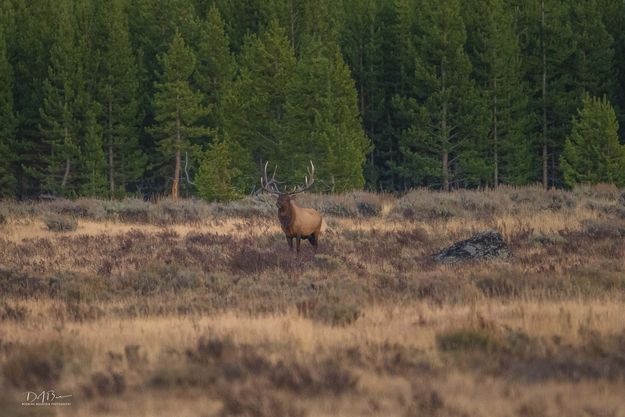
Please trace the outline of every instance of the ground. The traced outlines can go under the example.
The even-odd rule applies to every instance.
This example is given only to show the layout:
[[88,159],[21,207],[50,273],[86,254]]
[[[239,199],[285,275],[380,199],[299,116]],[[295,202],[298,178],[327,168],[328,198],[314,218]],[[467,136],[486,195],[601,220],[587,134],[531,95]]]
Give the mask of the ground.
[[[621,191],[607,185],[564,191],[544,191],[537,187],[446,193],[417,190],[402,196],[362,193],[333,196],[301,195],[299,205],[318,208],[325,220],[318,254],[306,243],[300,256],[289,252],[270,198],[257,198],[221,205],[190,201],[149,203],[136,200],[109,202],[90,200],[0,204],[0,416],[267,416],[625,416],[625,207],[618,202]],[[431,255],[457,241],[491,228],[503,234],[512,256],[504,259],[443,265],[436,263]],[[71,406],[23,406],[28,391],[71,394]]]

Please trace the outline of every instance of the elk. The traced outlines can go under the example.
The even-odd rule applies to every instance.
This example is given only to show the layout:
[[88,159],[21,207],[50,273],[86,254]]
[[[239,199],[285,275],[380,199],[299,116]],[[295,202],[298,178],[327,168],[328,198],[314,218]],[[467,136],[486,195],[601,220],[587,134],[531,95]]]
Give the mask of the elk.
[[289,192],[285,186],[281,191],[278,185],[279,183],[275,178],[277,167],[276,165],[271,179],[268,179],[267,172],[268,161],[265,164],[263,174],[261,177],[261,186],[267,192],[277,197],[276,205],[278,209],[278,216],[282,230],[285,234],[290,250],[293,251],[293,238],[296,238],[296,250],[299,255],[300,249],[300,243],[302,239],[307,239],[313,247],[315,252],[317,251],[322,222],[322,218],[318,212],[311,208],[307,208],[299,207],[295,201],[296,195],[307,190],[313,185],[314,181],[315,167],[311,160],[310,165],[307,169],[308,174],[305,178],[305,182],[303,186],[295,186]]

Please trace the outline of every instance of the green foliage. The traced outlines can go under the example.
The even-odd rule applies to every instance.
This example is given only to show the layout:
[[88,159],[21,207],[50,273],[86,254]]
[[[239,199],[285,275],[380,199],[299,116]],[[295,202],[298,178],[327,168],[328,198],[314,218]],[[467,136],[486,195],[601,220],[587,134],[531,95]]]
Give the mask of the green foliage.
[[363,131],[357,107],[357,99],[355,89],[348,69],[337,49],[333,55],[318,44],[306,51],[297,68],[297,73],[291,83],[286,104],[285,126],[286,130],[282,152],[286,171],[291,181],[302,181],[309,158],[316,162],[318,183],[324,184],[326,188],[332,191],[343,191],[362,187],[364,183],[362,167],[370,145]]
[[293,49],[283,29],[274,21],[268,30],[260,36],[252,36],[247,39],[239,58],[240,74],[224,98],[221,118],[223,121],[225,133],[248,151],[254,161],[269,159],[283,165],[285,161],[280,156],[281,143],[284,139],[281,135],[281,127],[285,112],[284,107],[288,93],[287,88],[295,74],[296,61]]
[[423,2],[419,21],[420,31],[415,39],[416,61],[414,77],[414,87],[408,97],[398,98],[398,107],[407,113],[410,123],[400,136],[400,150],[412,169],[400,169],[401,176],[424,178],[431,176],[431,180],[436,181],[445,189],[449,189],[452,183],[467,185],[478,185],[488,178],[488,168],[484,159],[483,143],[479,142],[484,135],[484,103],[470,78],[471,64],[465,51],[466,31],[460,12],[460,3],[456,1],[441,2],[428,0]]
[[206,20],[198,23],[198,39],[195,43],[197,62],[197,68],[193,76],[195,83],[204,95],[207,103],[211,109],[209,125],[216,128],[218,123],[218,108],[221,104],[222,96],[230,86],[235,76],[236,68],[234,57],[230,51],[229,40],[225,32],[224,23],[217,8],[213,5],[209,10]]
[[42,178],[42,187],[45,191],[61,195],[73,195],[75,191],[75,168],[78,164],[80,153],[78,131],[78,119],[84,93],[84,82],[77,42],[77,38],[74,26],[71,5],[69,1],[62,1],[60,5],[54,45],[52,49],[48,74],[43,86],[44,96],[41,112],[41,119],[40,130],[46,144],[45,171],[39,174]]
[[96,120],[95,116],[93,112],[89,112],[87,116],[83,150],[83,156],[80,160],[81,164],[82,182],[81,195],[91,197],[102,197],[106,196],[106,184],[105,169],[106,167],[105,156],[102,145],[102,131]]
[[234,200],[243,196],[241,190],[236,187],[235,182],[236,178],[242,173],[234,164],[235,154],[234,150],[227,140],[220,140],[216,139],[209,146],[202,161],[197,175],[195,181],[199,196],[208,201],[217,201],[221,202]]
[[130,41],[128,18],[124,11],[124,0],[116,0],[103,6],[98,10],[99,26],[101,37],[97,46],[100,51],[99,70],[100,75],[97,90],[97,97],[102,108],[100,122],[103,128],[103,140],[106,148],[108,192],[109,197],[123,197],[127,191],[132,190],[144,172],[146,165],[146,157],[140,148],[139,139],[138,118],[139,104],[138,96],[139,82],[137,65]]
[[12,93],[13,81],[12,70],[7,58],[6,43],[3,28],[0,27],[0,197],[5,197],[14,195],[16,182],[14,167],[14,162],[16,158],[15,151],[15,136],[16,120],[13,109],[13,97]]
[[342,0],[336,1],[262,0],[112,0],[104,3],[93,0],[0,0],[0,196],[32,197],[44,193],[73,197],[88,195],[113,198],[162,194],[170,187],[189,197],[200,190],[181,178],[197,176],[209,146],[209,137],[227,137],[234,169],[233,188],[246,194],[258,186],[258,170],[267,159],[278,164],[278,177],[291,185],[301,182],[307,162],[313,160],[317,168],[317,191],[365,188],[398,191],[423,186],[442,189],[530,183],[543,179],[545,186],[567,185],[565,166],[560,164],[571,122],[585,92],[596,97],[606,96],[615,111],[623,143],[625,112],[625,4],[612,0],[476,0],[471,2],[423,0]]
[[601,99],[596,98],[585,95],[582,101],[582,107],[578,112],[578,117],[574,119],[571,134],[567,137],[561,159],[561,163],[565,181],[570,186],[582,183],[594,183],[611,182],[620,186],[625,185],[625,145],[620,144],[618,138],[618,122],[613,108],[605,96]]
[[472,64],[473,76],[488,108],[487,140],[485,144],[487,163],[492,176],[492,184],[496,186],[501,182],[518,185],[528,183],[532,177],[532,151],[527,130],[528,123],[526,86],[522,81],[521,54],[518,40],[514,28],[513,16],[503,0],[478,0],[463,8],[464,21],[467,27],[469,54]]
[[[157,92],[154,97],[155,116],[156,124],[150,131],[153,135],[159,139],[159,149],[166,160],[175,162],[175,167],[173,179],[175,187],[180,178],[181,172],[181,154],[192,150],[191,139],[208,135],[208,129],[197,124],[198,120],[206,115],[208,111],[202,103],[202,95],[191,88],[190,81],[196,66],[196,61],[193,51],[186,45],[180,32],[176,32],[167,52],[159,58],[163,70],[156,85]],[[177,198],[177,190],[172,188],[173,195]]]

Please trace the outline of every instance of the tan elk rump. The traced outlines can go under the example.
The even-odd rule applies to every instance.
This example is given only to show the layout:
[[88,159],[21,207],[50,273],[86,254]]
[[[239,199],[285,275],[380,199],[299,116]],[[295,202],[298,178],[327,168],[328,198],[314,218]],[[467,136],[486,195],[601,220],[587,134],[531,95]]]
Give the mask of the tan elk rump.
[[261,185],[265,191],[277,197],[278,216],[281,226],[291,250],[293,250],[293,238],[296,238],[296,249],[298,254],[300,251],[300,243],[302,239],[307,239],[312,245],[315,251],[317,250],[322,222],[322,217],[317,211],[311,208],[304,208],[297,205],[295,199],[297,194],[307,190],[313,185],[315,170],[314,165],[311,160],[310,167],[307,168],[308,174],[305,178],[304,186],[294,187],[291,191],[287,191],[286,187],[281,190],[275,177],[277,166],[274,170],[272,177],[268,180],[267,171],[268,162],[264,165],[263,175],[261,178]]

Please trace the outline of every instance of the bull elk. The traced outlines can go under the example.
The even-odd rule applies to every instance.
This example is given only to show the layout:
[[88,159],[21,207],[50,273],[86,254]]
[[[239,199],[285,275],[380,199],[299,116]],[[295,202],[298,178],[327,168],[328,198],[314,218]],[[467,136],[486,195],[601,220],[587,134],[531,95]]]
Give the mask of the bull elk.
[[290,250],[293,251],[293,238],[296,238],[296,250],[299,255],[301,239],[307,239],[311,244],[316,252],[319,240],[322,222],[322,218],[318,212],[311,208],[307,208],[299,207],[295,201],[296,195],[307,190],[313,185],[315,170],[314,165],[311,160],[310,167],[307,168],[308,174],[305,178],[305,182],[303,186],[297,186],[289,191],[285,187],[281,190],[275,177],[277,166],[274,170],[272,177],[268,180],[267,171],[268,161],[264,167],[263,174],[261,177],[261,186],[267,192],[277,197],[278,216],[282,230],[285,234]]

